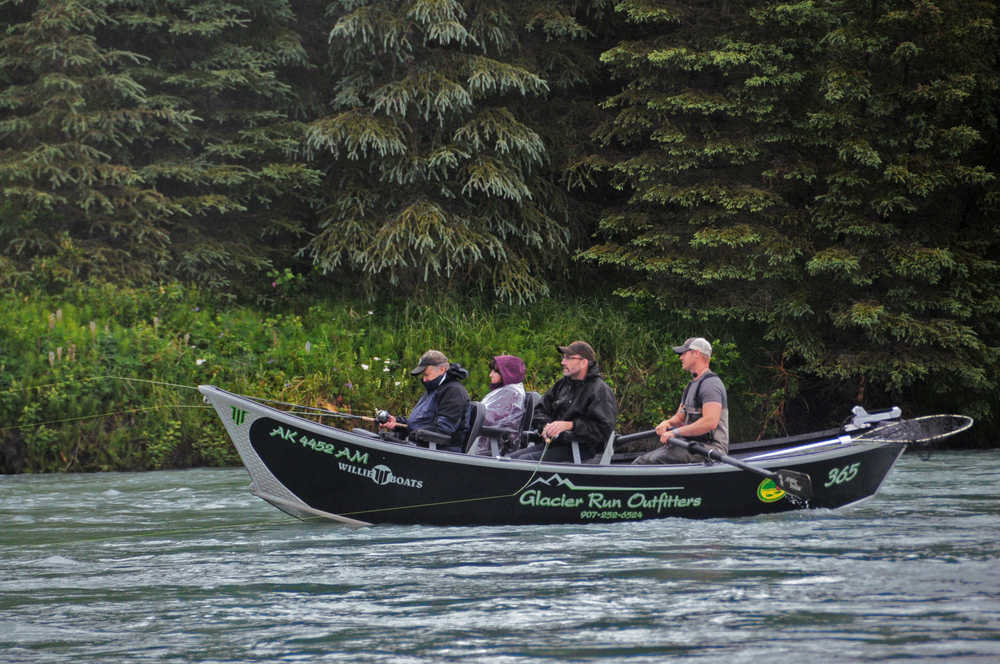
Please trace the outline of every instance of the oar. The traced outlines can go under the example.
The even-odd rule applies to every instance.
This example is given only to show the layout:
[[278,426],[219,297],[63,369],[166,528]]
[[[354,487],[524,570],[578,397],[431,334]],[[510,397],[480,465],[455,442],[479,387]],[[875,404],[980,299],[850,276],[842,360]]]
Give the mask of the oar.
[[813,494],[811,477],[807,474],[785,469],[772,471],[749,464],[721,452],[715,449],[706,447],[696,442],[685,441],[675,437],[668,438],[668,445],[673,445],[704,456],[709,460],[714,459],[747,471],[773,480],[778,487],[788,492],[804,498],[811,498]]
[[614,444],[631,442],[632,441],[655,437],[658,438],[659,436],[654,429],[628,434],[616,436]]
[[[709,459],[716,459],[723,462],[773,480],[778,487],[790,493],[806,498],[812,498],[812,484],[810,475],[794,471],[783,469],[772,471],[748,464],[740,460],[722,453],[717,450],[705,447],[696,442],[690,442],[674,437],[668,438],[668,444],[680,447],[701,455]],[[635,433],[619,436],[615,439],[615,444],[650,438],[659,436],[655,430],[647,430]]]

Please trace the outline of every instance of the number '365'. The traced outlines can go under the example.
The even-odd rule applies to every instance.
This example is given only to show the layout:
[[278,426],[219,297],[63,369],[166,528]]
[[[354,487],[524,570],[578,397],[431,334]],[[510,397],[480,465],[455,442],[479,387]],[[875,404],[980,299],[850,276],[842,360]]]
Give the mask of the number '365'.
[[823,487],[828,487],[845,483],[855,478],[860,466],[860,461],[840,468],[834,468],[829,471],[828,480]]

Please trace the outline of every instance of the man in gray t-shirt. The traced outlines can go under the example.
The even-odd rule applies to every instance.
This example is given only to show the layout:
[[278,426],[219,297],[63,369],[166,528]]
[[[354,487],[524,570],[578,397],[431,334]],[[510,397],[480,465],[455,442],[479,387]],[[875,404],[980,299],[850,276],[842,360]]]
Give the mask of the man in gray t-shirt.
[[672,348],[678,356],[684,370],[692,374],[693,378],[684,391],[680,405],[675,414],[657,426],[656,431],[663,445],[635,459],[634,464],[696,463],[705,460],[702,455],[690,453],[686,449],[666,444],[671,436],[699,442],[724,453],[728,453],[729,431],[728,401],[725,387],[721,379],[709,369],[712,349],[710,344],[705,338],[688,338],[683,345]]

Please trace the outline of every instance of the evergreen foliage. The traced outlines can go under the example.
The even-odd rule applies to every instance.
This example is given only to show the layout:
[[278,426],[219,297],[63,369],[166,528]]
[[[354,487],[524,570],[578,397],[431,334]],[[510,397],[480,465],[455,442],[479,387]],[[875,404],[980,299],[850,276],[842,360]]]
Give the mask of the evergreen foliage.
[[838,399],[880,404],[909,392],[923,394],[925,407],[949,406],[981,417],[995,407],[998,297],[995,156],[984,148],[995,145],[997,86],[993,3],[729,3],[661,4],[652,12],[639,2],[619,5],[639,27],[640,37],[608,50],[602,57],[627,85],[604,103],[618,114],[599,134],[606,151],[593,159],[594,168],[607,169],[629,200],[604,214],[602,229],[607,241],[587,250],[588,258],[633,273],[632,282],[618,292],[630,297],[653,298],[678,313],[711,321],[710,326],[751,323],[783,354],[774,365],[847,389]]
[[[41,0],[33,4],[6,0],[0,4],[9,22],[0,40],[0,70],[4,86],[0,96],[0,183],[4,198],[0,238],[5,254],[29,257],[28,267],[44,268],[47,261],[55,264],[50,271],[63,283],[96,274],[149,276],[169,255],[169,219],[184,212],[177,202],[160,192],[133,162],[133,151],[171,130],[181,131],[195,120],[192,112],[153,100],[128,70],[147,60],[142,54],[102,44],[95,35],[114,21],[104,2]],[[4,275],[16,281],[22,273]]]
[[818,104],[807,114],[816,150],[824,155],[819,190],[809,210],[814,229],[812,251],[806,256],[805,274],[811,281],[833,285],[814,305],[828,331],[815,345],[805,346],[788,336],[786,344],[823,378],[849,379],[863,390],[867,383],[896,396],[910,389],[928,406],[947,402],[980,419],[996,408],[1000,349],[997,320],[1000,309],[1000,244],[997,140],[1000,82],[997,69],[997,4],[952,0],[941,2],[887,2],[872,8],[869,3],[837,4],[839,20],[823,38],[824,70],[818,80]]
[[190,280],[218,289],[254,292],[241,283],[249,277],[264,283],[263,272],[274,264],[295,265],[294,255],[309,224],[310,204],[321,176],[300,154],[306,119],[315,111],[302,99],[310,99],[309,58],[299,33],[298,19],[287,0],[186,0],[166,2],[155,0],[123,0],[115,32],[106,34],[108,40],[142,51],[150,59],[132,73],[164,106],[188,109],[197,120],[179,131],[147,143],[133,155],[146,178],[161,192],[167,192],[182,209],[171,224],[171,267],[166,276]]
[[309,241],[308,252],[326,273],[347,267],[370,275],[374,284],[395,283],[411,290],[422,282],[475,284],[507,301],[523,301],[548,292],[547,264],[565,260],[569,239],[564,199],[545,178],[550,156],[540,134],[527,120],[529,106],[549,93],[550,87],[520,46],[516,21],[521,5],[487,0],[461,3],[456,0],[373,0],[369,2],[346,0],[329,5],[334,22],[330,37],[333,113],[310,124],[307,144],[326,162],[330,194],[319,221],[319,232]]
[[295,17],[285,0],[158,2],[154,0],[74,0],[66,3],[41,0],[37,3],[3,2],[7,15],[18,14],[2,41],[2,73],[9,83],[2,96],[0,180],[7,200],[2,238],[5,252],[45,262],[42,272],[67,272],[76,277],[125,278],[137,283],[176,276],[223,289],[233,288],[235,275],[261,274],[275,260],[292,262],[298,246],[290,242],[305,232],[311,195],[319,174],[299,157],[307,110],[299,100],[304,90],[292,85],[294,71],[306,69],[307,57],[295,31]]

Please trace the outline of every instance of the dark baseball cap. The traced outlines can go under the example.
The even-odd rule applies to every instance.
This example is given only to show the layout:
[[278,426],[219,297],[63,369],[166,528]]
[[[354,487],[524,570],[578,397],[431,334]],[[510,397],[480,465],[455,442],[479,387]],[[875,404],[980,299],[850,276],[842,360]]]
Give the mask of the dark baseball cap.
[[436,366],[449,363],[448,358],[441,352],[437,350],[427,350],[420,358],[417,366],[410,371],[411,375],[418,375],[423,373],[427,366]]
[[596,356],[594,351],[588,342],[577,340],[565,346],[556,346],[561,355],[579,355],[590,361],[592,364],[596,362]]

